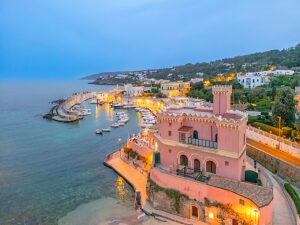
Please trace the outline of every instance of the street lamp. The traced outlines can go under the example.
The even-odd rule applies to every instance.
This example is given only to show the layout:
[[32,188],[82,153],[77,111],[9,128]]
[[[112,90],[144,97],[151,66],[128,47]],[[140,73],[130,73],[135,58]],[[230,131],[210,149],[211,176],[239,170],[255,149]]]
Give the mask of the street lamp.
[[278,146],[279,144],[278,148],[280,149],[280,129],[281,121],[281,117],[279,116],[277,117],[279,121],[278,126],[279,142],[279,143]]

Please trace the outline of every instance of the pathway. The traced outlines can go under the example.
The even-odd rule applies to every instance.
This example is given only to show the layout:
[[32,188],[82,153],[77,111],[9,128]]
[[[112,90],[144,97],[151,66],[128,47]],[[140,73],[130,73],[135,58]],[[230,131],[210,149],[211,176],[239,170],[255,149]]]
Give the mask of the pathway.
[[143,212],[144,210],[147,214],[151,214],[155,218],[163,224],[177,225],[181,224],[194,225],[205,225],[205,223],[198,221],[192,220],[174,215],[163,211],[153,209],[147,201],[146,202],[147,197],[146,188],[147,180],[147,176],[144,175],[132,166],[123,161],[120,157],[120,151],[116,151],[111,153],[104,162],[107,166],[113,169],[121,176],[137,191],[137,190],[141,192],[142,202]]
[[251,139],[247,138],[247,148],[251,147],[257,149],[266,153],[273,156],[278,159],[286,162],[296,167],[300,167],[300,162],[299,158],[280,150],[275,148],[273,148],[265,144],[255,141]]
[[[273,225],[296,225],[294,218],[294,216],[291,208],[283,192],[282,188],[278,182],[274,179],[274,175],[269,171],[257,163],[257,167],[261,170],[269,177],[271,182],[272,182],[273,188],[273,216],[272,214],[273,220]],[[251,158],[247,157],[247,169],[251,169],[254,170],[253,166],[253,161]]]
[[146,202],[146,195],[147,197],[146,191],[147,177],[141,173],[133,167],[125,162],[120,158],[120,151],[116,151],[111,154],[110,155],[105,161],[106,165],[112,168],[121,176],[133,187],[135,191],[139,191],[141,192],[142,202],[142,206],[144,206]]

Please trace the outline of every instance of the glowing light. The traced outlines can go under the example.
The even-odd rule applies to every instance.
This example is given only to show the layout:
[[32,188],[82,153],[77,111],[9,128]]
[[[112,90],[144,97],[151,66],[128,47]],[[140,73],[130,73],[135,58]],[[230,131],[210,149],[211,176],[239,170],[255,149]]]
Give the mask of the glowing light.
[[158,145],[156,141],[154,145],[154,150],[157,151],[158,151]]
[[209,84],[211,84],[209,80],[205,80],[207,81],[204,81],[204,86],[207,87],[211,85]]
[[116,189],[118,196],[118,197],[120,200],[124,200],[126,194],[125,189],[125,183],[123,178],[119,176],[118,177],[116,183]]
[[214,214],[211,212],[209,212],[209,217],[210,219],[214,219]]

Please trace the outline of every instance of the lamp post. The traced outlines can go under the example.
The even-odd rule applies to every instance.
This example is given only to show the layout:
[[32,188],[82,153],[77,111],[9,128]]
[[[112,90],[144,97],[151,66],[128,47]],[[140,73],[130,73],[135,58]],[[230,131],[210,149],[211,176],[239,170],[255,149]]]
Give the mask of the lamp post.
[[280,136],[281,138],[280,133],[281,119],[281,117],[279,116],[277,117],[279,121],[278,126],[279,142],[278,148],[280,149]]

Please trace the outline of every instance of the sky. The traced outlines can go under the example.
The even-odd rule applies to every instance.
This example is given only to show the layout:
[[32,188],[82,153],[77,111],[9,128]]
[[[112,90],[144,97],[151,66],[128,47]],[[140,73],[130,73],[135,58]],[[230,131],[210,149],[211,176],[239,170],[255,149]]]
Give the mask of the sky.
[[189,0],[41,0],[0,0],[0,79],[75,79],[88,75],[100,72],[160,68],[191,63],[207,61],[273,49],[281,49],[290,47],[300,43],[300,0],[294,0]]

